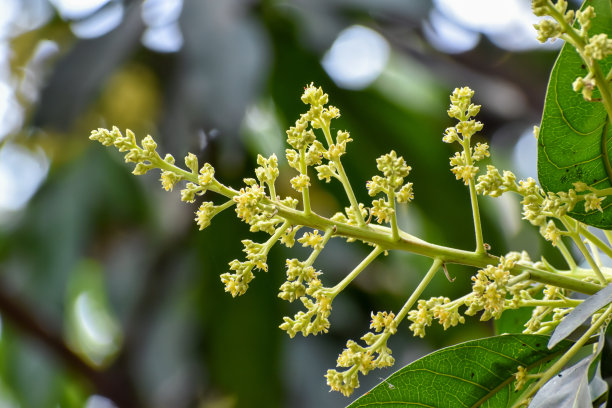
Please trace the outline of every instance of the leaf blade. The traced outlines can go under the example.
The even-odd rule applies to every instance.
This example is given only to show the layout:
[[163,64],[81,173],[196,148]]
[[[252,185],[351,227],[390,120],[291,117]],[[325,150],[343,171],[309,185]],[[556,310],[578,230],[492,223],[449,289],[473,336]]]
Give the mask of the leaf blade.
[[353,402],[348,408],[380,406],[418,406],[447,407],[496,406],[505,405],[511,400],[514,393],[511,388],[515,373],[519,365],[536,370],[570,347],[572,343],[568,341],[562,342],[551,350],[546,347],[548,336],[516,334],[511,334],[470,341],[436,351],[404,367],[367,393]]
[[[572,84],[577,77],[587,75],[587,70],[575,49],[569,44],[565,44],[562,49],[552,71],[548,86],[538,143],[538,177],[543,190],[553,192],[567,191],[574,188],[573,183],[580,181],[599,189],[612,187],[609,158],[612,154],[612,128],[604,126],[610,119],[601,103],[584,101],[582,95],[573,91]],[[579,203],[569,215],[584,223],[606,229],[612,228],[612,203],[603,201],[603,213],[596,210],[586,211],[583,203]],[[594,7],[596,12],[590,34],[605,33],[612,37],[612,9],[610,0],[593,0],[584,2],[582,9],[588,4]],[[612,65],[612,57],[600,62],[603,69],[606,73]]]

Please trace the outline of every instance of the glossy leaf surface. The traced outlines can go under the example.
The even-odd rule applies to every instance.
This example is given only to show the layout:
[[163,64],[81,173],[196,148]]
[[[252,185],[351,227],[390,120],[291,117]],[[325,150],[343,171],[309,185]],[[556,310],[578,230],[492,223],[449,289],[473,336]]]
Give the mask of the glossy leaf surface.
[[[612,127],[605,126],[609,119],[603,104],[596,102],[588,102],[583,99],[582,94],[574,91],[572,85],[576,78],[586,76],[588,72],[582,60],[572,45],[565,43],[552,71],[548,86],[538,143],[538,177],[541,185],[545,191],[556,192],[567,191],[574,188],[573,183],[582,182],[598,189],[612,187],[612,167],[609,162],[612,151]],[[583,203],[579,203],[570,215],[581,222],[606,229],[612,228],[612,201],[607,200],[602,204],[603,212],[597,210],[585,211]],[[593,20],[589,34],[606,33],[612,37],[612,13],[610,0],[594,0],[585,2],[583,6],[590,5],[595,8],[596,16]],[[604,76],[612,65],[612,57],[600,62]],[[598,92],[594,92],[594,98],[598,97]]]
[[562,342],[551,350],[547,348],[548,336],[534,335],[519,335],[511,334],[470,341],[436,351],[404,367],[350,405],[349,408],[383,406],[388,407],[406,407],[410,406],[433,407],[473,407],[477,406],[490,407],[506,406],[519,394],[514,391],[513,382],[518,366],[526,367],[532,373],[537,372],[549,362],[569,348],[572,343],[568,341]]

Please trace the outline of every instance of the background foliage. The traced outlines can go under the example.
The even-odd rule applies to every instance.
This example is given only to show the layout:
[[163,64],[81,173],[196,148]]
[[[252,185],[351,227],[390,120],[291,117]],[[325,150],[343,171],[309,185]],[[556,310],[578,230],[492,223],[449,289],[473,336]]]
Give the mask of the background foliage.
[[[331,333],[322,337],[289,340],[278,327],[284,316],[295,312],[277,297],[286,253],[272,252],[268,274],[260,273],[246,296],[234,299],[225,293],[218,277],[239,254],[247,229],[229,212],[221,214],[205,232],[198,232],[192,218],[195,208],[160,190],[156,176],[133,177],[119,155],[87,140],[90,129],[112,125],[154,135],[162,150],[181,158],[190,150],[216,167],[219,178],[234,185],[252,172],[255,153],[283,152],[284,130],[304,109],[299,97],[306,82],[320,84],[343,113],[338,126],[350,131],[354,141],[344,162],[359,200],[366,200],[365,182],[375,173],[375,158],[393,148],[411,164],[416,200],[400,221],[405,228],[432,242],[471,249],[472,222],[467,192],[448,170],[451,148],[441,142],[442,132],[450,123],[445,113],[449,91],[460,84],[472,86],[483,109],[479,117],[501,167],[509,166],[519,136],[539,121],[548,74],[556,53],[549,48],[519,49],[521,29],[515,25],[495,25],[483,4],[472,18],[485,23],[470,26],[445,7],[445,2],[406,2],[398,0],[274,1],[100,1],[91,10],[77,13],[61,0],[1,0],[3,10],[1,107],[0,196],[0,406],[104,406],[103,396],[119,406],[279,407],[344,406],[391,372],[371,375],[351,400],[328,392],[323,376],[348,338],[358,337],[367,329],[370,310],[398,309],[427,268],[422,258],[397,253],[377,262],[335,302]],[[383,70],[362,87],[330,77],[321,62],[342,30],[359,24],[382,34],[391,50]],[[498,253],[527,248],[533,259],[541,254],[536,232],[521,224],[517,202],[497,199],[501,204],[485,202],[485,240]],[[414,339],[405,325],[391,341],[397,368],[439,347],[495,333],[491,324],[469,325],[444,332],[434,326],[425,339]],[[333,241],[317,263],[329,282],[335,282],[361,259],[357,249]],[[453,284],[440,275],[425,295],[458,296],[468,288],[468,269],[450,266]],[[449,53],[442,51],[440,17],[477,39],[473,47]],[[311,191],[316,211],[330,214],[347,203],[335,201],[334,186],[317,184]],[[535,176],[535,147],[517,153],[520,176]],[[180,31],[179,45],[151,40],[162,29]],[[501,320],[498,331],[516,330],[511,317]],[[529,2],[503,1],[529,15]],[[114,17],[116,24],[95,30]],[[502,223],[489,223],[502,214]]]

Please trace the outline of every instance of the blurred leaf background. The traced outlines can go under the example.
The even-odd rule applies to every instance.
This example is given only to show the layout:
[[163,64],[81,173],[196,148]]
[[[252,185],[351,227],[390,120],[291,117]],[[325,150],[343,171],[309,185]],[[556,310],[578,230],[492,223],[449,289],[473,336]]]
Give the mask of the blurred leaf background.
[[[393,370],[371,374],[351,399],[329,392],[323,376],[350,337],[355,339],[367,332],[371,310],[398,310],[427,269],[427,259],[394,252],[372,266],[335,301],[330,334],[290,340],[278,327],[284,315],[292,315],[297,309],[276,297],[284,278],[284,258],[305,255],[299,248],[272,251],[269,273],[259,273],[247,294],[232,300],[218,279],[232,259],[242,257],[240,240],[251,235],[229,210],[201,233],[193,221],[196,205],[181,203],[177,193],[162,192],[156,175],[134,177],[119,153],[88,141],[89,131],[99,127],[130,128],[141,137],[149,133],[160,143],[160,151],[181,158],[191,151],[215,166],[219,178],[236,187],[252,173],[256,153],[284,155],[284,131],[305,109],[298,96],[309,82],[322,86],[343,115],[333,126],[350,131],[354,140],[344,161],[359,200],[369,202],[364,183],[376,172],[375,158],[394,148],[413,167],[416,201],[401,212],[401,227],[434,243],[472,249],[473,231],[467,190],[449,173],[448,160],[453,148],[441,142],[443,130],[451,124],[445,112],[452,88],[467,85],[475,89],[485,127],[481,137],[490,141],[497,166],[514,169],[520,177],[535,176],[535,142],[530,129],[539,122],[548,74],[560,44],[539,45],[534,38],[529,1],[445,0],[410,2],[399,0],[0,0],[0,407],[337,407],[346,405],[392,371],[438,347],[493,334],[496,328],[473,319],[466,326],[443,331],[434,326],[425,339],[414,338],[405,323],[390,342],[397,363]],[[483,201],[486,241],[495,253],[526,249],[534,259],[544,251],[535,231],[521,222],[518,202],[505,198]],[[367,248],[333,239],[317,262],[325,283],[332,286],[361,260]],[[457,297],[468,289],[471,269],[450,265],[453,282],[440,275],[425,295]],[[311,193],[316,211],[328,215],[347,205],[339,186],[316,183]],[[500,332],[520,330],[510,317],[496,327]],[[292,171],[286,165],[280,170],[286,196]]]

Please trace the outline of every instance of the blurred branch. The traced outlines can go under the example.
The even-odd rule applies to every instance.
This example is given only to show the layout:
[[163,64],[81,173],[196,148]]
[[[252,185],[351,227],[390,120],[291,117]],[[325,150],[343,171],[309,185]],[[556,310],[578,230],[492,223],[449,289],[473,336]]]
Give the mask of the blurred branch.
[[103,371],[99,371],[82,360],[80,356],[70,349],[65,343],[61,335],[47,324],[43,323],[44,319],[40,316],[35,315],[25,304],[7,291],[5,284],[0,284],[0,314],[23,333],[37,340],[43,345],[68,368],[90,381],[95,386],[95,393],[106,396],[121,407],[132,407],[136,408],[142,406],[134,391],[134,387],[127,375],[126,371],[119,366],[120,358],[107,369]]

